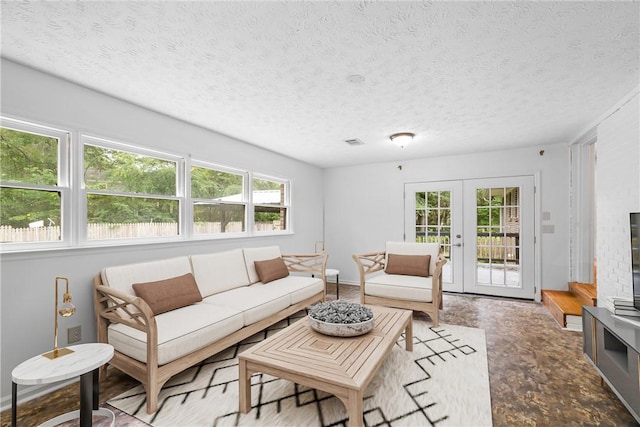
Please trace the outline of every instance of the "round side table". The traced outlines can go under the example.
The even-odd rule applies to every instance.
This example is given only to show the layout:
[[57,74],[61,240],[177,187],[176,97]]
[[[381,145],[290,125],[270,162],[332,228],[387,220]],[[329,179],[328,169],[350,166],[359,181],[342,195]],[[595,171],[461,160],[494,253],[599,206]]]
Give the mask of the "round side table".
[[39,355],[23,362],[12,371],[12,427],[16,427],[17,421],[17,385],[32,385],[47,384],[69,379],[80,376],[80,410],[63,414],[40,425],[45,427],[54,426],[79,417],[80,427],[88,427],[92,425],[92,414],[107,416],[111,419],[111,427],[115,422],[115,416],[112,411],[105,408],[99,408],[99,368],[112,359],[115,350],[110,344],[94,343],[66,347],[74,352],[54,359],[52,359]]

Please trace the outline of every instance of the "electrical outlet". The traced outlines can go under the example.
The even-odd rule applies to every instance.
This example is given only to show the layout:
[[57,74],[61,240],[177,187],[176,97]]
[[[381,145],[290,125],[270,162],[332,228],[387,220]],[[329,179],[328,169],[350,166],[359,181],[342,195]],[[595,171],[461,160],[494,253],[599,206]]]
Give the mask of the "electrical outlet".
[[76,343],[77,342],[81,341],[81,326],[75,326],[77,327],[68,328],[67,333],[68,338],[67,339],[68,344]]

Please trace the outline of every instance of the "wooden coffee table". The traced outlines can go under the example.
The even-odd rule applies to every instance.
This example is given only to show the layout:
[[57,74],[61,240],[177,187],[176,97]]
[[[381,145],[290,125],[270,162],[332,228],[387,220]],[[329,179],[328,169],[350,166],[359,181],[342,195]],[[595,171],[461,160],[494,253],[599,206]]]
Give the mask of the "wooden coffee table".
[[333,394],[343,402],[347,410],[351,427],[363,425],[363,395],[367,386],[404,330],[406,336],[405,347],[407,351],[413,351],[412,318],[412,311],[374,306],[370,306],[376,319],[374,329],[365,335],[350,338],[332,337],[315,332],[308,326],[307,319],[301,320],[245,351],[239,355],[239,411],[246,414],[251,408],[251,374],[258,372],[264,373]]

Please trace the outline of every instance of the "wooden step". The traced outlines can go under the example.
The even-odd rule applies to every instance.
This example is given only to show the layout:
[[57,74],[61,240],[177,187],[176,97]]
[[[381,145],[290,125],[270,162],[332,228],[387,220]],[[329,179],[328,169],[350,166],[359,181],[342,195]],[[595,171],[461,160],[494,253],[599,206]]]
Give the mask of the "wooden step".
[[555,319],[561,327],[566,328],[567,326],[567,320],[566,316],[582,316],[582,305],[575,296],[575,295],[568,291],[542,290],[542,301]]
[[597,293],[596,286],[591,284],[575,282],[569,282],[569,291],[575,295],[578,300],[582,305],[591,306],[597,306]]

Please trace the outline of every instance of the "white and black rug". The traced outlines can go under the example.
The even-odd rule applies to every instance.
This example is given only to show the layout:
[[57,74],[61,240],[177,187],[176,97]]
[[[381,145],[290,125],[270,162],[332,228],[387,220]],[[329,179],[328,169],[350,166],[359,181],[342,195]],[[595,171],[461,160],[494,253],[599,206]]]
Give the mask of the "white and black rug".
[[[445,324],[433,329],[428,322],[414,319],[414,349],[412,353],[404,350],[404,337],[400,338],[366,391],[364,405],[364,423],[368,426],[491,426],[492,422],[485,335],[483,330]],[[150,415],[146,413],[146,402],[143,387],[139,386],[110,400],[109,404],[154,426],[348,426],[347,412],[342,403],[332,395],[263,374],[255,374],[252,378],[252,410],[247,414],[238,413],[238,353],[303,317],[306,313],[302,312],[176,376],[167,383],[160,393],[158,411]]]

